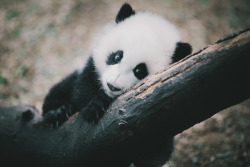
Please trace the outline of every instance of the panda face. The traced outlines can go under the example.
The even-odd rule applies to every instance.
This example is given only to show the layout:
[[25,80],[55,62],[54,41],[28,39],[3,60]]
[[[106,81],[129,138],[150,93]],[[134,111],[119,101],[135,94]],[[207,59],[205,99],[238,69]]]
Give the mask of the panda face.
[[106,63],[107,69],[101,73],[101,82],[103,87],[105,91],[108,96],[113,97],[117,96],[121,94],[130,88],[138,82],[143,79],[147,76],[149,75],[148,69],[146,63],[142,62],[138,63],[130,61],[132,60],[125,57],[129,57],[121,50],[116,50],[118,51],[111,53],[107,58]]
[[159,16],[149,13],[137,13],[122,21],[123,22],[109,24],[104,30],[101,35],[98,36],[92,50],[94,62],[102,87],[107,95],[110,97],[115,97],[123,93],[148,76],[162,70],[171,64],[171,58],[175,52],[176,44],[181,40],[178,32],[174,26],[166,20]]

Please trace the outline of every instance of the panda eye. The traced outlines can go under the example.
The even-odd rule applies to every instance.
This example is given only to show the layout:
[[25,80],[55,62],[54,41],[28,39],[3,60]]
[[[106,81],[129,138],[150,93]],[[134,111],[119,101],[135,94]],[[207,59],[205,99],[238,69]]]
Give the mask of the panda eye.
[[145,78],[148,74],[148,71],[145,63],[140,63],[142,64],[138,64],[133,70],[134,74],[137,78],[141,80],[141,79]]
[[123,51],[119,50],[111,54],[110,55],[107,60],[106,63],[109,65],[113,65],[118,63],[122,60],[123,56]]
[[116,54],[114,57],[114,61],[117,63],[121,61],[122,57],[122,55],[120,54]]

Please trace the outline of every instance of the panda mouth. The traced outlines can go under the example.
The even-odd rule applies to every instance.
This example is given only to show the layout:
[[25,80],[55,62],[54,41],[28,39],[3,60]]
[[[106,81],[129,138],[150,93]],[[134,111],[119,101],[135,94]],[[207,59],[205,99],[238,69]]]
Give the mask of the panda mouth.
[[113,87],[115,86],[111,87],[113,86],[111,85],[106,84],[105,89],[104,88],[105,92],[109,97],[114,98],[122,94],[123,92],[123,90],[119,88]]
[[109,83],[107,83],[107,84],[109,88],[112,92],[116,92],[121,91],[121,89],[114,86]]

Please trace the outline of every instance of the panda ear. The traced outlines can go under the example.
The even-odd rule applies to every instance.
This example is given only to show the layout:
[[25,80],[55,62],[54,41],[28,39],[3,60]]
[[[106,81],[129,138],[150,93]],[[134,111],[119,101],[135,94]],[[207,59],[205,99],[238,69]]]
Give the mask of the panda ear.
[[135,12],[130,5],[131,4],[125,3],[124,3],[120,9],[116,17],[116,23],[122,22],[123,21],[127,18],[128,18],[133,15],[135,14]]
[[192,48],[190,44],[188,43],[179,42],[176,44],[176,48],[174,53],[172,57],[172,63],[174,63],[182,59],[192,53]]

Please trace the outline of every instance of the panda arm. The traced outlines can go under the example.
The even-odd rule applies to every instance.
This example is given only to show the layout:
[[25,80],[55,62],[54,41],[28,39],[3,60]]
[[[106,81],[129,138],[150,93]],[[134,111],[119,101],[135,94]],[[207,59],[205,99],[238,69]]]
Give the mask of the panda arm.
[[99,83],[98,76],[95,69],[92,56],[90,58],[81,73],[77,72],[77,71],[73,73],[51,88],[49,92],[44,101],[43,108],[43,114],[45,122],[49,123],[53,126],[57,126],[65,122],[69,116],[79,111],[87,122],[96,123],[99,119],[104,113],[104,112],[108,107],[112,100],[112,99],[107,96],[101,87],[101,84]]
[[78,72],[74,72],[60,82],[53,86],[45,98],[44,103],[42,108],[43,110],[43,116],[46,122],[47,122],[53,125],[60,124],[64,122],[67,118],[67,116],[74,114],[69,112],[72,112],[70,103],[71,99],[72,92],[74,88],[77,79],[79,75]]
[[97,123],[98,121],[103,115],[105,111],[108,107],[110,104],[112,100],[111,99],[107,97],[105,93],[99,92],[89,103],[80,110],[80,114],[83,116],[84,120],[90,123]]
[[98,74],[95,68],[93,59],[94,58],[90,57],[76,84],[73,94],[72,99],[72,105],[74,106],[74,110],[79,111],[80,111],[80,113],[83,117],[85,121],[92,123],[96,123],[101,117],[112,101],[112,99],[106,95],[104,91],[101,86],[101,84],[98,78]]

